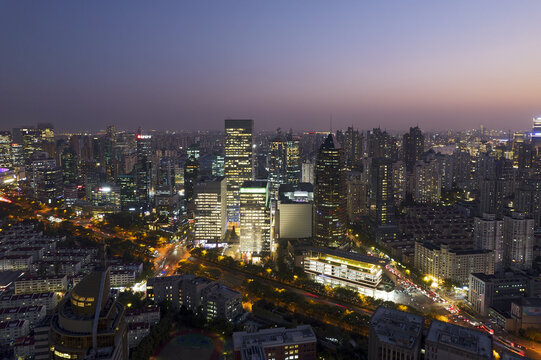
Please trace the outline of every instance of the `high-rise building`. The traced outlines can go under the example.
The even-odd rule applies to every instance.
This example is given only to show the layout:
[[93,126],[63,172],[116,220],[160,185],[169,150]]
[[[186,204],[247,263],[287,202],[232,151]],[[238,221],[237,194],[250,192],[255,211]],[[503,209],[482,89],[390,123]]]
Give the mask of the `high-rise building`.
[[270,145],[268,179],[269,179],[272,197],[276,199],[280,185],[286,183],[286,142],[280,134],[271,140]]
[[240,220],[240,188],[245,181],[251,181],[253,178],[253,120],[225,120],[225,156],[224,173],[227,183],[227,213],[228,227],[232,228],[237,227]]
[[473,233],[474,245],[475,249],[481,249],[492,250],[494,254],[494,264],[495,270],[503,270],[504,231],[503,230],[504,224],[503,220],[498,220],[494,214],[483,214],[483,217],[474,217],[474,229]]
[[322,246],[340,246],[344,240],[347,222],[346,174],[344,164],[343,150],[331,133],[320,147],[315,168],[314,203],[314,217],[313,215],[314,227],[313,234],[315,243]]
[[66,147],[61,155],[61,163],[62,175],[64,184],[76,184],[78,179],[78,161],[77,157],[75,153],[71,147]]
[[117,182],[120,188],[120,199],[121,207],[122,211],[135,211],[137,207],[137,190],[135,178],[133,175],[129,174],[123,175],[117,175]]
[[197,181],[199,174],[199,162],[194,156],[190,156],[184,163],[184,197],[187,203],[187,207],[191,210],[193,209],[194,191],[194,187]]
[[219,154],[218,154],[213,155],[213,156],[211,168],[211,172],[212,176],[218,177],[219,176],[224,176],[224,172],[225,160],[224,156]]
[[380,306],[371,317],[370,326],[368,357],[370,359],[383,359],[387,360],[402,359],[417,360],[421,359],[421,347],[424,325],[424,318],[421,316],[401,311]]
[[300,139],[291,133],[291,132],[286,135],[285,152],[286,177],[285,179],[287,184],[290,184],[294,185],[300,183]]
[[435,158],[430,160],[418,160],[413,169],[413,198],[415,202],[422,204],[435,204],[440,202],[441,196],[441,174],[439,168],[439,163]]
[[309,183],[314,184],[314,169],[315,167],[313,162],[310,162],[306,161],[302,163],[301,168],[301,182],[304,183]]
[[11,146],[11,161],[13,166],[15,167],[19,167],[24,165],[24,149],[22,144],[20,143],[12,143]]
[[360,172],[356,171],[350,171],[346,173],[347,191],[347,211],[348,217],[350,221],[355,221],[360,216],[365,214],[366,207],[367,188],[365,184],[362,180],[362,176]]
[[152,136],[143,134],[139,128],[136,138],[136,144],[137,160],[135,166],[135,176],[137,188],[137,193],[139,202],[144,205],[148,204],[152,193]]
[[534,232],[534,220],[521,214],[513,213],[512,216],[505,216],[503,229],[504,233],[504,265],[514,267],[521,269],[528,269],[532,268],[533,258]]
[[367,152],[369,157],[378,158],[383,158],[390,159],[394,161],[398,160],[398,148],[396,143],[396,139],[394,138],[385,131],[383,131],[379,128],[375,128],[367,134],[367,143],[368,147]]
[[240,252],[249,258],[254,258],[261,255],[269,254],[271,250],[271,237],[270,214],[269,204],[270,198],[268,181],[245,181],[240,190]]
[[7,168],[12,167],[11,146],[12,142],[11,137],[11,133],[8,131],[0,131],[0,167]]
[[41,130],[36,128],[28,127],[24,127],[22,128],[14,128],[12,134],[13,138],[13,142],[18,144],[22,144],[23,150],[23,156],[25,162],[30,161],[34,152],[42,150],[42,141]]
[[56,308],[52,318],[49,338],[50,350],[50,358],[55,360],[74,359],[128,359],[128,349],[127,334],[123,306],[111,296],[110,287],[110,269],[100,269],[89,274],[80,282],[75,287],[59,304]]
[[371,164],[369,174],[369,215],[373,222],[378,225],[386,225],[394,223],[394,209],[393,179],[392,162],[390,159],[380,158],[373,158]]
[[397,208],[402,203],[406,199],[407,185],[406,169],[405,165],[403,161],[397,161],[392,164],[392,179],[393,191],[394,203]]
[[421,155],[424,151],[424,136],[418,126],[414,127],[410,127],[409,133],[404,134],[402,146],[403,146],[404,161],[405,161],[407,171],[412,172],[418,160],[420,159]]
[[360,168],[362,156],[362,134],[358,130],[354,130],[353,127],[349,127],[344,134],[344,146],[345,166],[351,170]]
[[195,222],[194,227],[195,239],[198,243],[218,246],[222,240],[226,229],[226,181],[224,177],[220,177],[212,179],[205,179],[197,183],[194,188],[195,200],[195,212],[194,216]]
[[60,168],[56,166],[54,159],[44,159],[42,160],[34,160],[32,163],[32,185],[34,192],[34,196],[39,200],[50,204],[62,196],[63,192],[62,181],[62,173]]

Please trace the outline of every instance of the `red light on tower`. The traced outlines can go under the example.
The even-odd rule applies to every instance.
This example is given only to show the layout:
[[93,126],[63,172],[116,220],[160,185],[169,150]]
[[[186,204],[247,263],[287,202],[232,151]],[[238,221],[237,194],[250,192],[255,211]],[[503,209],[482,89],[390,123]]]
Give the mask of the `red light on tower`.
[[141,139],[141,135],[139,133],[137,136],[137,139]]

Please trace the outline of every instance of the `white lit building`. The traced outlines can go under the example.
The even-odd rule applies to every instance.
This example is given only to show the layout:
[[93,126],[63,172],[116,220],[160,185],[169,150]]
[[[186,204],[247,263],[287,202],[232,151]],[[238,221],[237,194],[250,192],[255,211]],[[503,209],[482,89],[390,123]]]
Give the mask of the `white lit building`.
[[305,272],[309,274],[317,281],[330,286],[338,286],[351,288],[359,292],[373,296],[376,288],[382,280],[383,268],[386,264],[386,260],[365,255],[337,250],[325,249],[312,249],[304,256],[303,263]]
[[194,225],[196,242],[203,244],[217,246],[222,241],[226,228],[226,181],[224,177],[217,177],[217,178],[199,182],[194,186],[195,200],[195,221]]
[[481,249],[492,250],[494,253],[494,265],[496,270],[503,268],[503,255],[504,233],[503,228],[504,224],[503,220],[498,220],[494,214],[483,214],[483,217],[474,217],[474,229],[473,233],[474,241],[474,247],[477,249]]
[[270,252],[271,248],[270,214],[269,205],[269,189],[267,181],[246,181],[240,189],[240,252],[250,258],[256,255]]

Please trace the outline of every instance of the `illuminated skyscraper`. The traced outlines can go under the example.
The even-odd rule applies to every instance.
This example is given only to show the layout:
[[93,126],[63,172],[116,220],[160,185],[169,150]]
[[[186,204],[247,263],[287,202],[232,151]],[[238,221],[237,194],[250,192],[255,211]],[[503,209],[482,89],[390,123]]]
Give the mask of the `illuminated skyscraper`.
[[136,143],[137,161],[135,166],[135,170],[137,189],[138,200],[143,204],[147,204],[149,202],[152,191],[152,135],[143,135],[140,128],[136,136]]
[[271,183],[271,189],[273,197],[276,197],[280,184],[298,184],[300,180],[300,158],[299,139],[290,133],[284,137],[279,135],[271,141],[270,147],[269,168],[269,179]]
[[418,160],[413,169],[413,177],[414,181],[413,186],[413,198],[415,202],[422,204],[432,204],[439,203],[441,196],[441,174],[439,170],[439,162],[435,159],[428,160]]
[[344,148],[345,164],[348,169],[357,169],[361,166],[362,152],[362,143],[363,139],[362,135],[358,130],[354,130],[353,127],[348,127],[347,131],[344,134]]
[[313,215],[314,227],[313,234],[315,243],[322,246],[339,246],[345,237],[347,213],[347,200],[346,174],[344,164],[343,150],[337,142],[332,134],[329,135],[320,148],[315,168],[314,203],[314,217]]
[[474,232],[473,230],[474,248],[479,249],[492,250],[494,254],[494,268],[497,270],[503,270],[503,264],[504,230],[504,224],[503,220],[497,219],[494,214],[483,214],[483,217],[474,217]]
[[237,227],[240,219],[240,205],[239,192],[240,188],[245,181],[249,181],[253,179],[253,120],[225,120],[225,159],[224,172],[227,183],[227,212],[228,228]]
[[393,179],[392,162],[390,159],[380,158],[376,158],[372,160],[370,171],[369,188],[369,214],[373,222],[378,225],[386,225],[394,223],[394,208]]
[[201,181],[196,184],[194,189],[195,197],[195,225],[194,229],[195,235],[195,240],[201,244],[206,244],[210,246],[219,244],[223,238],[226,228],[226,182],[224,176],[212,179],[208,179]]
[[199,162],[194,156],[190,156],[186,161],[184,165],[184,196],[186,200],[188,206],[192,211],[193,209],[194,191],[194,187],[198,177],[199,173]]
[[11,149],[11,135],[9,131],[0,131],[0,167],[8,168],[12,166]]
[[270,212],[269,207],[270,196],[269,191],[269,184],[265,181],[245,181],[240,190],[240,252],[253,259],[254,255],[268,254],[271,250]]

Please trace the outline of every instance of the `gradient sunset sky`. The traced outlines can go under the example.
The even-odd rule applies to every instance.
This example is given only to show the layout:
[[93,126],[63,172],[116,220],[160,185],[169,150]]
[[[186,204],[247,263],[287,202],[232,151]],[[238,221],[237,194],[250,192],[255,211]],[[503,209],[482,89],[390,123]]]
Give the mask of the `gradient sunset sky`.
[[541,113],[541,1],[458,0],[448,1],[352,1],[282,0],[107,1],[0,1],[0,129],[41,122],[52,122],[58,130],[101,129],[111,123],[123,129],[222,129],[224,118],[253,118],[257,129],[289,128],[327,131],[331,113],[335,129],[352,124],[361,129],[376,127],[401,130],[418,124],[423,130],[472,128],[483,124],[487,127],[522,130],[531,129],[531,118]]

